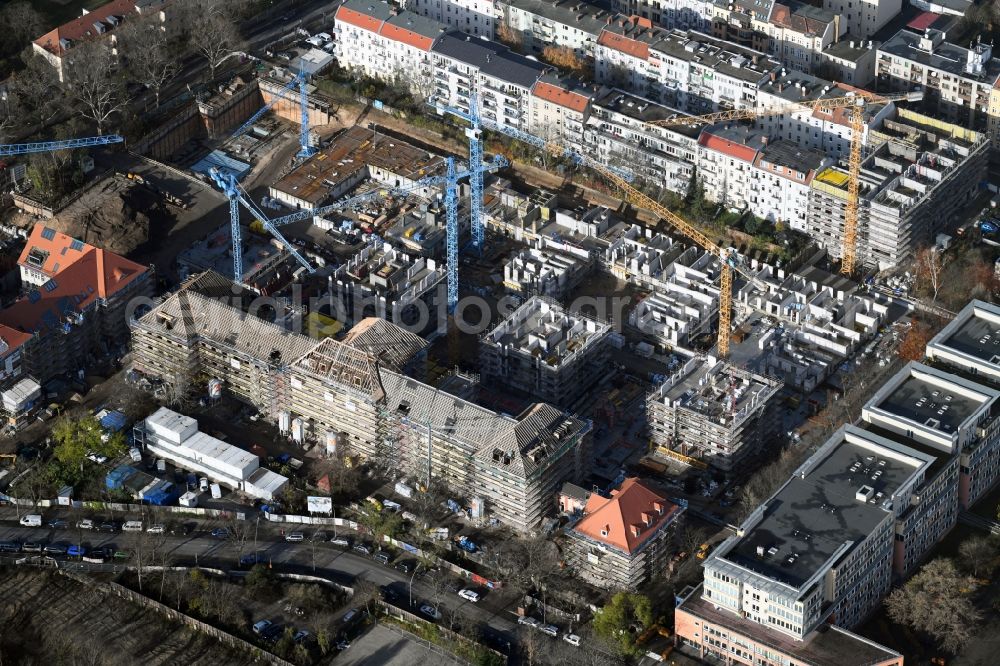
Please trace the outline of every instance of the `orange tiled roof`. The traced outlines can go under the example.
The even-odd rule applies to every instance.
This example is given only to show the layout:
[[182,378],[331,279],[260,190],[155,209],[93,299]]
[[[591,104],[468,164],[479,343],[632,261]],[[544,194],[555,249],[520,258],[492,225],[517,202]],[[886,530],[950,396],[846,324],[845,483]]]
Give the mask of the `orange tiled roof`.
[[65,51],[60,44],[60,39],[66,39],[72,42],[78,42],[88,38],[100,36],[93,24],[100,20],[104,24],[109,16],[126,16],[136,13],[135,0],[113,0],[82,16],[60,26],[43,35],[34,41],[36,45],[58,56],[64,55]]
[[632,39],[623,35],[612,32],[608,30],[604,30],[599,37],[597,44],[611,48],[640,59],[648,60],[649,56],[649,46],[644,42]]
[[535,84],[533,93],[536,97],[559,105],[580,113],[585,111],[589,101],[586,96],[565,89],[558,86],[540,81]]
[[342,21],[371,32],[378,33],[383,24],[382,20],[374,17],[341,5],[336,12],[335,18],[338,23]]
[[746,162],[753,162],[758,152],[755,148],[728,140],[710,133],[711,132],[703,132],[699,138],[699,144],[707,148]]
[[682,511],[681,507],[668,500],[634,477],[626,480],[611,498],[605,498],[595,493],[588,499],[584,512],[584,517],[574,526],[573,530],[591,539],[611,546],[630,554],[634,552],[648,539],[669,523]]
[[[49,282],[0,312],[0,324],[25,332],[39,331],[52,328],[68,314],[81,311],[98,298],[109,298],[143,274],[149,269],[119,255],[89,245],[37,223],[18,262],[50,276]],[[33,250],[47,255],[40,266],[26,260]]]
[[383,36],[397,42],[401,42],[424,51],[429,51],[433,45],[434,39],[386,22],[383,26],[380,33]]

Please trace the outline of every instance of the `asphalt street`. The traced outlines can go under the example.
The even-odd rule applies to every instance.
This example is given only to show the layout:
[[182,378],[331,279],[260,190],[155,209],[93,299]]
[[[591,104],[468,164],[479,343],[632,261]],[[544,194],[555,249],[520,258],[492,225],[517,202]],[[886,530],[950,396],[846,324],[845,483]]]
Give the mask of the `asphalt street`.
[[[275,570],[316,575],[349,585],[363,579],[378,586],[389,585],[400,595],[399,604],[406,607],[412,577],[390,566],[384,566],[363,555],[329,543],[332,532],[326,532],[326,541],[289,543],[277,535],[272,535],[273,526],[267,525],[267,537],[260,529],[256,543],[256,550]],[[452,578],[449,586],[433,585],[419,571],[412,579],[412,596],[416,606],[426,600],[440,599],[438,606],[445,618],[453,611],[465,626],[486,624],[499,632],[513,636],[517,625],[513,608],[506,608],[499,593],[489,593],[477,603],[466,601],[449,588],[463,585],[458,578]],[[56,529],[45,526],[35,528],[18,525],[13,507],[4,507],[0,512],[0,541],[30,542],[61,545],[82,544],[90,548],[112,544],[119,550],[132,551],[137,543],[137,534],[119,532],[111,533],[77,529],[75,523],[83,517],[62,511],[59,516],[68,521],[69,528]],[[201,525],[189,535],[144,535],[147,544],[152,544],[166,554],[173,566],[196,565],[226,570],[238,568],[239,554],[235,541],[211,536],[211,531],[219,523]],[[252,554],[255,550],[253,529],[243,549],[243,555]],[[73,562],[71,558],[59,557],[60,562]],[[46,513],[45,520],[52,520],[56,515]],[[313,532],[305,531],[307,538]],[[115,517],[120,522],[125,517]]]

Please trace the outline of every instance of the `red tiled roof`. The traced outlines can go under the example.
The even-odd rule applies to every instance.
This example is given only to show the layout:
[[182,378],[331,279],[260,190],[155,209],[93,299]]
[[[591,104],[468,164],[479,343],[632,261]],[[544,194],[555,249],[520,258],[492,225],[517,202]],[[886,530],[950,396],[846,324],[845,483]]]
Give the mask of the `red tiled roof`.
[[[51,277],[49,282],[0,312],[0,324],[22,331],[28,332],[52,328],[55,322],[61,322],[67,314],[81,311],[98,298],[109,298],[147,271],[146,267],[115,254],[84,243],[38,224],[34,228],[18,263],[40,271]],[[26,262],[26,258],[33,248],[49,253],[41,267]]]
[[586,96],[567,90],[558,86],[540,81],[538,81],[532,91],[535,96],[539,98],[559,105],[570,109],[579,113],[583,113],[586,110],[589,100]]
[[383,20],[379,19],[341,5],[335,14],[335,18],[338,23],[342,21],[371,32],[378,33],[383,25]]
[[[593,540],[607,544],[630,554],[636,551],[643,543],[676,517],[683,509],[643,484],[637,477],[626,480],[611,498],[605,498],[595,493],[588,499],[584,512],[584,517],[574,526],[573,530]],[[638,535],[632,527],[638,525]],[[662,509],[662,513],[657,510],[657,503]],[[646,525],[648,517],[650,524]]]
[[703,132],[699,138],[699,144],[709,149],[729,156],[739,160],[752,163],[756,157],[758,151],[754,148],[743,144],[739,144],[707,132]]
[[611,48],[640,59],[647,60],[649,57],[649,49],[648,44],[630,38],[604,29],[599,37],[597,44]]
[[78,42],[87,38],[100,36],[93,24],[100,20],[104,24],[109,16],[126,16],[136,13],[135,0],[113,0],[82,16],[64,24],[43,35],[34,41],[35,44],[58,56],[64,55],[65,51],[60,45],[60,39],[66,39],[72,42]]
[[434,39],[386,22],[383,26],[380,33],[383,36],[397,42],[401,42],[424,51],[429,52],[434,43]]
[[907,27],[917,31],[921,32],[928,28],[940,18],[939,14],[927,11],[918,15],[907,24]]

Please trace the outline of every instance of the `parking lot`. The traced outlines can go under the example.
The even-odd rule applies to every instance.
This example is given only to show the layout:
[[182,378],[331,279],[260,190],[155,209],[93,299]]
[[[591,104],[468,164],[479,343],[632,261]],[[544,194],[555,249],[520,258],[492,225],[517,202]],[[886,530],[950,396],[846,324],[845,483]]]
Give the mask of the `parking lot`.
[[354,642],[351,647],[338,656],[337,663],[346,666],[409,666],[432,660],[437,664],[444,666],[458,665],[464,663],[442,652],[432,645],[413,636],[404,634],[397,630],[384,625],[377,625]]

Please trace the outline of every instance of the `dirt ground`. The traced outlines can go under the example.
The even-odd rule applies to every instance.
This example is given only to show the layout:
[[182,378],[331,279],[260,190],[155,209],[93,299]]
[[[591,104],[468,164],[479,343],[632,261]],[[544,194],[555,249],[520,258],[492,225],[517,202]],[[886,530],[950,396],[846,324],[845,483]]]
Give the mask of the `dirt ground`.
[[105,665],[206,663],[211,664],[237,665],[254,663],[250,657],[224,647],[214,640],[175,623],[168,622],[160,615],[52,572],[5,568],[0,570],[0,595],[5,601],[0,607],[0,660],[5,664],[34,665],[63,663]]

